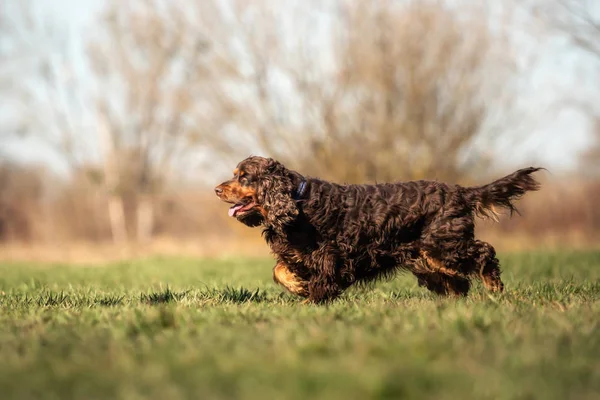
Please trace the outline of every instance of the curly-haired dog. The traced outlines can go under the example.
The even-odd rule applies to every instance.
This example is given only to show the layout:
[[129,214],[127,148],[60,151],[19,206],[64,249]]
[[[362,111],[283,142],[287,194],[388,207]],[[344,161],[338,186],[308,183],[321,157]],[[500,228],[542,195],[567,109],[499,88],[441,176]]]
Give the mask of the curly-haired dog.
[[526,168],[486,185],[475,187],[464,187],[432,181],[417,181],[364,185],[342,185],[303,176],[271,158],[248,157],[237,165],[232,179],[217,186],[215,190],[221,200],[233,204],[229,210],[230,216],[251,227],[262,225],[264,237],[277,258],[273,279],[291,292],[317,303],[335,299],[349,286],[391,276],[400,269],[408,270],[416,276],[420,285],[438,294],[467,295],[471,277],[479,277],[490,291],[503,291],[498,260],[492,245],[474,238],[474,216],[497,218],[496,206],[516,211],[513,201],[530,191],[539,190],[539,183],[530,175],[541,168]]

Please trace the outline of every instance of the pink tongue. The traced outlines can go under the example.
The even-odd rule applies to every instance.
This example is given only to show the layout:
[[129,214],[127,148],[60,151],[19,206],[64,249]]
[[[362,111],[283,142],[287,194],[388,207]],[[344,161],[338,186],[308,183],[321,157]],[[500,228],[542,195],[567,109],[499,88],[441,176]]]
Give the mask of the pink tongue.
[[235,205],[231,207],[230,207],[228,211],[229,218],[230,217],[234,217],[237,211],[243,207],[243,205]]

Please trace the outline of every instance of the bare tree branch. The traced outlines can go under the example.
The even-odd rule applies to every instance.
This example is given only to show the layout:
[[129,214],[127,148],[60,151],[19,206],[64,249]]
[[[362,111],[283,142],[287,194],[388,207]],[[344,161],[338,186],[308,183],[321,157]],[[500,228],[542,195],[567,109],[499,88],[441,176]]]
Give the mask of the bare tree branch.
[[[552,26],[568,36],[575,45],[600,60],[600,8],[594,0],[558,0],[556,9],[546,15]],[[600,109],[595,105],[576,103],[578,107],[583,108],[585,112],[591,116],[593,141],[591,146],[583,152],[580,163],[580,167],[585,174],[596,176],[600,176]],[[597,74],[600,78],[600,68]]]
[[[433,175],[443,179],[455,179],[469,174],[475,163],[481,163],[483,158],[467,154],[481,138],[482,128],[488,115],[481,93],[490,83],[485,74],[504,74],[505,66],[491,58],[495,40],[475,8],[470,16],[463,8],[454,10],[435,2],[405,3],[389,1],[370,2],[366,1],[336,2],[338,7],[330,8],[317,2],[303,3],[294,8],[293,21],[285,19],[282,5],[266,1],[248,3],[236,2],[235,16],[246,23],[238,26],[260,27],[259,32],[240,28],[233,33],[245,49],[243,67],[251,72],[239,74],[237,84],[246,89],[244,96],[224,98],[240,131],[252,132],[257,145],[269,155],[286,160],[310,172],[348,181],[407,179]],[[329,41],[315,44],[300,35],[297,42],[282,33],[289,29],[293,32],[306,32],[300,22],[307,16],[303,12],[309,15],[326,15]],[[509,99],[498,95],[503,90],[497,85],[496,99]],[[467,39],[463,33],[467,30],[471,31]]]

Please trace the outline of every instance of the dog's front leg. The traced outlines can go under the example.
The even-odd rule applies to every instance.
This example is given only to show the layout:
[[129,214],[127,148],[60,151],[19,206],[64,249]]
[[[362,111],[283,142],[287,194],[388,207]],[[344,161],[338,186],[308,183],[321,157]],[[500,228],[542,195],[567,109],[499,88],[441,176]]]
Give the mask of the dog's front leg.
[[310,280],[308,285],[310,302],[318,304],[326,303],[331,301],[338,297],[343,292],[339,284],[328,276],[323,276],[317,275]]
[[275,266],[273,270],[273,279],[276,283],[281,285],[285,288],[291,293],[303,297],[308,297],[307,281],[303,279],[297,274],[291,270],[289,266],[283,261],[279,261]]
[[338,260],[333,257],[326,257],[321,260],[317,260],[314,266],[315,268],[315,272],[308,282],[308,301],[319,304],[331,301],[338,297],[343,291],[339,275]]

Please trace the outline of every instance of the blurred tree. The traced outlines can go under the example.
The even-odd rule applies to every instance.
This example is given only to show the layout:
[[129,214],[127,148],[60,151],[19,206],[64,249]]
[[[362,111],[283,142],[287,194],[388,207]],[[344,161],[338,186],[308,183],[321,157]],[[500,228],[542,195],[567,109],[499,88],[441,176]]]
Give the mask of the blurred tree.
[[[230,143],[219,136],[220,127],[227,123],[228,111],[214,107],[235,72],[229,59],[224,58],[212,38],[220,38],[224,44],[230,39],[225,28],[218,23],[225,17],[219,2],[182,3],[165,0],[136,0],[127,2],[112,1],[102,21],[102,34],[90,43],[88,54],[96,87],[94,99],[94,115],[98,125],[98,134],[104,149],[103,162],[104,183],[110,194],[109,213],[116,227],[124,219],[123,204],[127,198],[133,199],[136,225],[135,229],[137,241],[146,241],[153,232],[155,196],[163,190],[166,181],[173,178],[173,174],[186,175],[186,159],[208,153],[208,159],[212,164],[219,156],[230,161]],[[204,174],[200,168],[195,174]]]
[[[592,14],[592,6],[597,3],[586,0],[579,0],[577,3],[579,7],[572,7],[571,9],[574,17],[572,27],[569,31],[575,43],[592,54],[600,60],[600,17],[595,18]],[[596,176],[600,176],[600,108],[596,107],[592,112],[596,115],[593,120],[593,127],[594,141],[591,147],[583,152],[581,165],[586,172],[594,174]],[[600,13],[600,8],[597,7],[595,12]],[[600,69],[597,77],[600,79]],[[600,97],[600,86],[598,90]]]
[[[231,1],[232,14],[237,22],[228,34],[242,48],[229,57],[238,59],[237,87],[241,89],[233,95],[221,97],[223,110],[231,110],[231,123],[228,127],[239,144],[244,133],[246,143],[307,172],[349,182],[427,178],[455,180],[473,175],[490,164],[492,151],[488,151],[498,137],[502,127],[490,125],[494,110],[510,111],[513,91],[508,78],[513,69],[511,49],[501,30],[491,32],[484,9],[462,5],[450,6],[438,1],[403,2],[377,1],[297,2]],[[505,115],[501,125],[515,116]]]
[[[572,42],[577,46],[593,56],[600,62],[600,8],[596,0],[558,0],[551,9],[545,9],[544,16],[549,17],[551,26],[568,35]],[[593,141],[591,146],[582,153],[580,165],[584,173],[600,177],[600,109],[597,104],[578,104],[592,117],[592,127]],[[600,65],[599,63],[598,78],[600,80]],[[600,86],[597,94],[600,96]]]
[[136,237],[137,241],[145,241],[151,236],[154,222],[154,198],[178,160],[203,141],[207,132],[199,128],[198,115],[198,93],[202,86],[210,84],[210,64],[217,61],[208,55],[209,45],[204,36],[193,27],[197,22],[182,8],[165,1],[152,1],[140,0],[126,3],[113,2],[104,18],[102,35],[91,43],[88,53],[97,87],[95,98],[95,115],[104,152],[103,160],[105,184],[110,194],[109,213],[115,226],[123,219],[123,203],[126,196],[132,196],[135,205]]
[[[125,3],[114,1],[108,4],[100,29],[89,44],[86,56],[83,60],[74,55],[77,44],[73,36],[57,30],[51,22],[33,17],[33,8],[13,1],[10,19],[19,30],[11,40],[10,48],[22,49],[20,41],[31,35],[38,37],[49,36],[60,39],[54,41],[50,51],[37,50],[29,65],[35,68],[34,78],[21,86],[31,99],[27,109],[37,111],[28,119],[25,112],[16,112],[29,131],[37,132],[61,154],[75,176],[80,176],[83,170],[90,181],[102,187],[107,197],[108,211],[114,242],[127,241],[129,226],[137,241],[147,240],[152,233],[154,221],[154,199],[174,171],[180,174],[190,173],[181,170],[187,156],[198,154],[198,150],[217,143],[210,120],[204,116],[209,111],[203,101],[214,81],[214,71],[218,69],[220,79],[226,79],[227,65],[213,52],[201,29],[213,24],[211,18],[219,13],[217,2],[204,2],[186,9],[170,1],[135,0]],[[14,81],[15,73],[8,75]],[[91,166],[96,161],[98,168]]]
[[11,240],[17,240],[27,242],[39,238],[40,230],[40,220],[42,217],[40,207],[43,197],[44,175],[39,167],[33,166],[21,166],[11,162],[0,162],[0,243]]
[[0,109],[4,110],[0,118],[0,140],[6,140],[9,136],[26,131],[26,125],[22,122],[27,118],[19,118],[19,116],[27,115],[28,111],[26,107],[27,99],[27,94],[22,83],[32,71],[32,59],[37,57],[39,51],[36,31],[27,29],[36,22],[27,12],[29,5],[28,1],[19,2],[8,0],[0,3]]
[[[75,62],[73,37],[64,31],[57,29],[58,24],[49,19],[40,17],[30,1],[8,0],[2,3],[3,57],[6,61],[4,78],[7,85],[3,85],[2,89],[7,87],[11,90],[7,109],[16,120],[18,125],[10,127],[11,132],[17,131],[26,134],[33,134],[40,138],[60,154],[71,171],[77,171],[84,166],[90,156],[89,148],[95,145],[89,134],[85,134],[93,123],[89,119],[84,106],[86,85],[74,66]],[[117,241],[123,241],[125,234],[124,221],[119,221],[113,225],[113,238]]]
[[595,0],[558,0],[558,9],[553,9],[551,13],[555,22],[561,27],[578,46],[596,56],[600,58],[600,18],[598,14],[600,10]]
[[593,126],[594,142],[592,146],[584,152],[582,159],[582,166],[586,172],[590,173],[597,177],[600,176],[600,116],[596,116],[593,122]]
[[[36,100],[27,107],[35,111],[30,119],[22,118],[55,145],[77,176],[82,171],[105,192],[114,241],[127,241],[128,226],[141,242],[153,234],[155,197],[174,175],[205,175],[216,181],[212,170],[258,152],[277,158],[308,173],[348,182],[426,178],[458,180],[480,173],[493,160],[490,148],[496,144],[504,123],[521,119],[510,114],[513,94],[510,77],[514,72],[513,53],[502,28],[492,32],[485,9],[457,2],[447,3],[431,0],[415,2],[350,0],[318,1],[233,0],[190,2],[159,0],[120,1],[109,2],[98,31],[91,34],[84,61],[73,56],[74,38],[58,31],[59,42],[52,52],[40,52],[36,85],[29,85],[27,93]],[[36,23],[27,31],[49,33],[48,24]],[[189,159],[208,161],[191,172]],[[504,112],[499,124],[493,125],[496,109]]]

